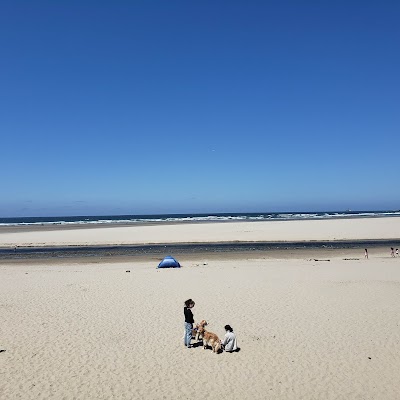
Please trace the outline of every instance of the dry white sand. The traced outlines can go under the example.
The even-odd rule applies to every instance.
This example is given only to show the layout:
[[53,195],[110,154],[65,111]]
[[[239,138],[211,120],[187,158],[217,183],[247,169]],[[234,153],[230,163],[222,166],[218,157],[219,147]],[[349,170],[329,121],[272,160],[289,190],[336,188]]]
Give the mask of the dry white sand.
[[314,240],[392,239],[400,238],[400,218],[396,217],[386,218],[360,218],[325,220],[279,221],[212,223],[183,223],[172,225],[167,224],[112,227],[100,227],[84,229],[78,228],[59,229],[40,227],[33,231],[21,230],[15,233],[6,228],[0,229],[0,246],[81,245],[165,243],[223,242],[246,241],[291,241]]
[[[368,260],[345,261],[339,257],[327,262],[264,259],[210,260],[200,257],[197,262],[183,260],[183,269],[156,270],[154,263],[103,264],[96,262],[84,264],[0,264],[0,350],[7,350],[0,353],[0,399],[299,399],[400,399],[400,258],[392,259],[386,254],[371,254]],[[195,320],[207,319],[211,330],[222,336],[224,325],[229,323],[237,334],[241,351],[233,354],[224,353],[217,355],[201,348],[186,349],[183,345],[183,301],[190,297],[196,301],[194,312]]]
[[[314,254],[284,252],[286,259],[272,258],[269,252],[257,259],[248,254],[211,256],[209,260],[205,254],[181,260],[183,269],[156,270],[156,262],[104,263],[98,259],[82,262],[25,261],[0,263],[0,399],[267,399],[400,399],[400,337],[400,259],[371,248],[370,259],[343,260],[342,250],[331,250],[327,254],[331,262],[316,262]],[[299,221],[211,224],[188,224],[130,227],[75,229],[0,230],[0,245],[24,245],[146,243],[294,240],[379,239],[399,238],[400,218],[378,218],[322,221]],[[200,347],[186,349],[183,345],[183,301],[190,297],[196,301],[195,320],[209,320],[209,329],[222,337],[224,324],[230,324],[237,334],[241,351],[233,354],[215,354]],[[346,249],[346,258],[361,258],[360,250]]]

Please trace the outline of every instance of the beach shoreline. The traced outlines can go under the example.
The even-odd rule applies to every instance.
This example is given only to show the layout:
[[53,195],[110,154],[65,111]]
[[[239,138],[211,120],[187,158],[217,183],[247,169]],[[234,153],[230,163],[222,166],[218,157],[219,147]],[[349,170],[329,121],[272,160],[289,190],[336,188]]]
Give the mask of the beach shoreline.
[[[193,399],[214,398],[240,400],[244,398],[263,399],[268,393],[273,397],[294,400],[301,398],[348,399],[352,398],[397,400],[400,396],[397,372],[400,367],[400,338],[397,324],[400,306],[397,300],[400,281],[400,257],[391,257],[390,247],[400,244],[400,218],[387,218],[337,220],[161,224],[123,227],[75,228],[0,230],[0,317],[2,328],[0,362],[4,362],[0,391],[5,397],[30,399],[65,398]],[[183,318],[183,301],[189,298],[196,300],[195,321],[207,319],[210,330],[223,338],[225,325],[230,324],[236,332],[241,351],[234,354],[215,354],[198,344],[192,349],[185,349],[182,342]],[[158,264],[165,255],[175,256],[183,267],[171,269],[157,269]],[[199,365],[194,377],[187,371]],[[364,248],[368,246],[369,259],[364,258]],[[209,379],[218,370],[218,380]]]
[[332,216],[328,218],[320,217],[280,219],[245,220],[247,219],[240,220],[236,219],[232,220],[200,220],[178,221],[171,221],[167,220],[161,221],[141,221],[129,222],[125,221],[117,222],[88,222],[84,223],[72,222],[65,223],[59,222],[43,223],[20,223],[0,224],[0,233],[33,232],[61,230],[69,230],[92,229],[126,227],[133,227],[175,225],[210,224],[217,224],[246,223],[250,222],[255,223],[288,222],[293,221],[320,221],[361,219],[400,218],[400,215],[393,215],[389,216],[379,215],[370,215],[366,216],[360,215],[351,215],[349,216]]
[[50,229],[39,227],[15,230],[7,228],[0,229],[0,248],[64,247],[77,246],[92,246],[157,245],[221,243],[282,243],[345,242],[358,241],[362,242],[377,241],[397,242],[400,238],[400,218],[394,217],[384,218],[363,218],[341,219],[310,220],[266,221],[257,221],[193,223],[166,224],[124,226],[99,226],[86,229],[61,226]]

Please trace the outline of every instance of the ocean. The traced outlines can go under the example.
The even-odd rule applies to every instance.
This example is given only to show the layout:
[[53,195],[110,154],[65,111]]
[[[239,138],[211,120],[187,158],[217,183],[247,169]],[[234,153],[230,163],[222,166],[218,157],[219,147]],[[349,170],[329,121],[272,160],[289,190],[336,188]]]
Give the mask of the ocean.
[[0,218],[0,226],[39,225],[99,224],[133,224],[173,222],[203,222],[246,221],[293,220],[348,218],[359,218],[400,216],[400,210],[395,211],[356,211],[334,212],[297,212],[263,213],[223,213],[201,214],[174,214],[152,215],[119,215],[85,216],[35,217],[24,217]]
[[[284,242],[280,243],[271,242],[255,243],[219,243],[140,245],[99,246],[32,247],[0,248],[0,260],[20,259],[77,258],[95,257],[103,259],[110,259],[114,257],[162,257],[168,254],[178,255],[209,254],[241,252],[267,252],[273,250],[318,249],[362,249],[369,247],[393,246],[400,247],[400,240],[393,241],[383,240],[345,240],[341,241]],[[374,218],[400,216],[400,211],[347,211],[345,212],[318,212],[298,213],[294,212],[274,213],[224,213],[200,214],[133,215],[87,216],[0,218],[0,227],[27,226],[39,226],[70,225],[77,224],[81,225],[96,224],[146,224],[198,222],[253,221],[296,220],[351,218]]]

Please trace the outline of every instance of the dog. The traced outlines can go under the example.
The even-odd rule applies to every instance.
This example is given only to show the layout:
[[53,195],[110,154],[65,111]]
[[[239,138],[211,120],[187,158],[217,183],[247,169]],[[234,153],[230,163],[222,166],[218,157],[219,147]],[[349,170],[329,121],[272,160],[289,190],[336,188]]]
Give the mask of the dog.
[[[200,341],[201,338],[202,340],[204,330],[204,326],[208,324],[207,323],[205,320],[203,320],[199,323],[198,323],[193,327],[192,332],[192,338],[195,338],[195,340]],[[182,339],[184,339],[186,334],[184,330],[184,333]]]
[[214,353],[218,353],[222,346],[220,340],[216,334],[208,331],[207,332],[204,328],[203,335],[203,348],[206,349],[208,345],[210,345]]
[[203,319],[200,323],[196,324],[196,329],[195,327],[196,333],[195,337],[198,342],[201,339],[203,339],[203,335],[205,330],[204,326],[205,327],[207,324],[208,323],[204,320]]

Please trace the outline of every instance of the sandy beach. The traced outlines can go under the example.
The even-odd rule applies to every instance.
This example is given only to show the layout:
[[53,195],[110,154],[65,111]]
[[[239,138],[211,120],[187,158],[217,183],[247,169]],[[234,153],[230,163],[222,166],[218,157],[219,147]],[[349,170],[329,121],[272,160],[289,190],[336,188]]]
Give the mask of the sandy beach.
[[84,228],[80,227],[72,228],[61,225],[55,226],[31,226],[26,229],[15,230],[14,228],[0,227],[0,247],[29,246],[105,245],[128,244],[179,243],[247,242],[268,241],[295,241],[385,239],[400,239],[400,217],[389,217],[387,218],[358,218],[323,220],[262,221],[258,222],[192,223],[127,226],[115,227],[89,225]]
[[[329,399],[400,399],[398,372],[400,368],[400,258],[390,258],[390,249],[374,249],[366,261],[360,249],[320,251],[317,258],[313,249],[301,252],[248,255],[239,253],[229,257],[224,254],[210,256],[206,253],[181,259],[182,269],[156,270],[157,260],[126,260],[106,263],[97,258],[85,260],[0,262],[0,399]],[[279,223],[242,223],[177,225],[145,227],[98,228],[75,230],[0,232],[1,246],[32,244],[37,245],[111,243],[180,242],[239,240],[316,240],[340,238],[365,239],[399,238],[400,218],[319,221],[294,221]],[[186,350],[183,345],[183,301],[191,297],[197,302],[193,311],[196,321],[207,319],[210,330],[223,337],[225,324],[230,324],[237,335],[240,352],[215,354],[201,346]]]

